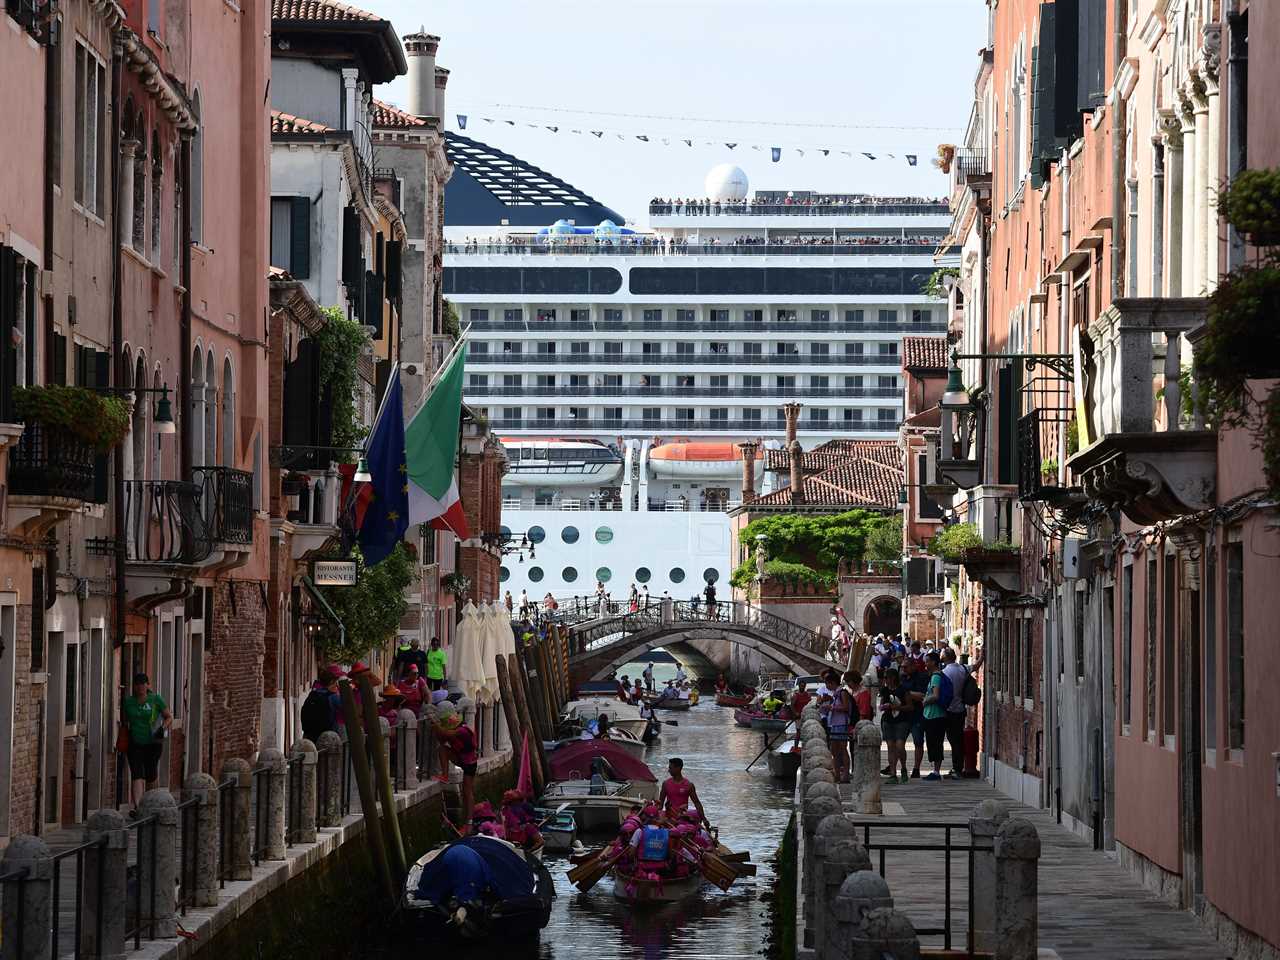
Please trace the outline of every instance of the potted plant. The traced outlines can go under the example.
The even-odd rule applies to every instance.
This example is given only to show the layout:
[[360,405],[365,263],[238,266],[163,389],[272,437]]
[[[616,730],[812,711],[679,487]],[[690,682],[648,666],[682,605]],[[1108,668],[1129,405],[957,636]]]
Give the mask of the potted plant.
[[441,579],[441,587],[448,593],[460,598],[466,595],[470,589],[471,585],[471,580],[461,573],[454,572],[445,575]]
[[118,444],[128,434],[130,427],[128,402],[122,398],[105,395],[81,386],[46,385],[17,388],[14,395],[16,413],[25,424],[37,424],[51,431],[69,434],[102,454]]

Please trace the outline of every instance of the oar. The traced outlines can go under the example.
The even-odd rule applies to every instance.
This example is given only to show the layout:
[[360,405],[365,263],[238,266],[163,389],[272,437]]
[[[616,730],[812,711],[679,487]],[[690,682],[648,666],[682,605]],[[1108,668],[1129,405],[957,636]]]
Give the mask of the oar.
[[599,856],[593,862],[576,867],[569,872],[568,876],[571,882],[577,886],[581,892],[588,892],[606,874],[613,865],[623,854],[627,848],[623,847],[618,853],[606,858]]
[[562,804],[549,815],[536,825],[536,829],[539,829],[552,819],[560,814],[572,804],[572,801]]
[[770,742],[766,733],[766,742],[765,746],[748,765],[745,771],[749,771],[759,759],[763,756],[785,735],[786,731],[795,720],[791,720],[783,729],[774,740]]

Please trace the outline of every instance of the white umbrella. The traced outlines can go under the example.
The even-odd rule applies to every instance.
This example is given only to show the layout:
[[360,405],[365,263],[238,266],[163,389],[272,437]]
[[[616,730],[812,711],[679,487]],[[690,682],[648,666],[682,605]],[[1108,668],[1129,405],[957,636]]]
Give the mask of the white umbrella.
[[474,604],[468,601],[464,609],[454,646],[455,650],[453,673],[454,680],[463,695],[474,700],[485,681],[484,670],[480,660],[481,622]]
[[505,654],[502,633],[505,627],[505,609],[495,602],[490,605],[485,619],[484,642],[482,649],[485,684],[491,701],[496,702],[500,700],[500,692],[495,661],[497,656]]

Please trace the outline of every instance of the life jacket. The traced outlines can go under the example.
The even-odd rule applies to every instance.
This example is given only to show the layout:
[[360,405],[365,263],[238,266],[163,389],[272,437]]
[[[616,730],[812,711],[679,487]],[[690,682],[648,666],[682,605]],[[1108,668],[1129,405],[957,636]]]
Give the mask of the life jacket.
[[646,862],[655,863],[660,862],[665,863],[669,855],[669,830],[653,826],[644,826],[640,844],[639,859]]

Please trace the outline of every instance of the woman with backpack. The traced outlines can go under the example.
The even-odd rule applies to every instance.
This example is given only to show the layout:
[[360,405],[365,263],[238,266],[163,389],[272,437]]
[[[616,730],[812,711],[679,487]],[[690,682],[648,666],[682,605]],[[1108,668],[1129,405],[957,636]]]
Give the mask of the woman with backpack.
[[928,759],[934,769],[923,780],[940,781],[946,729],[946,709],[951,699],[951,681],[943,674],[937,652],[930,649],[926,656],[926,665],[930,675],[927,692],[923,702],[924,728]]

